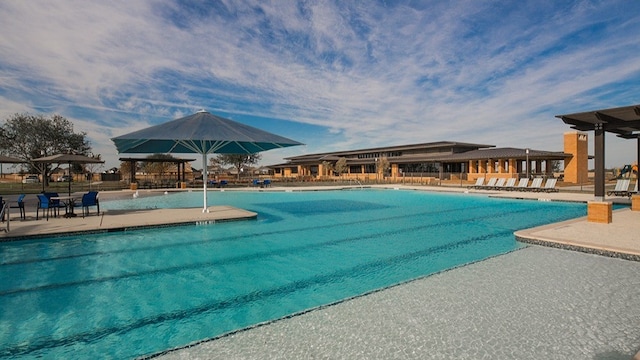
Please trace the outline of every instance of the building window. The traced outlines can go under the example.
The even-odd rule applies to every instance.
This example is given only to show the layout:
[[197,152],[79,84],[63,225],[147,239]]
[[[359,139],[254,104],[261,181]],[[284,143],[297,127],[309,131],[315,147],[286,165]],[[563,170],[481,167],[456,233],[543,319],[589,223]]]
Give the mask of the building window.
[[291,167],[290,169],[292,174],[297,174],[298,172],[298,167]]
[[374,164],[366,164],[364,167],[364,172],[369,174],[374,173],[376,173],[376,165]]
[[349,173],[354,174],[358,174],[362,172],[361,167],[362,166],[355,166],[353,165],[349,167]]

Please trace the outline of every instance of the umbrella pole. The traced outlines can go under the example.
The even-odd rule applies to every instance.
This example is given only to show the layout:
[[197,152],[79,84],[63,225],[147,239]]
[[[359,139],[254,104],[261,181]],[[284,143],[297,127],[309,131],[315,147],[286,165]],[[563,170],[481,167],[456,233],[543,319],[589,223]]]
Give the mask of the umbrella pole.
[[206,152],[203,152],[203,190],[204,204],[202,212],[205,213],[209,213],[209,211],[207,205],[207,156]]
[[68,168],[68,173],[69,177],[68,186],[68,195],[71,196],[71,183],[72,179],[71,170],[71,164],[69,161]]

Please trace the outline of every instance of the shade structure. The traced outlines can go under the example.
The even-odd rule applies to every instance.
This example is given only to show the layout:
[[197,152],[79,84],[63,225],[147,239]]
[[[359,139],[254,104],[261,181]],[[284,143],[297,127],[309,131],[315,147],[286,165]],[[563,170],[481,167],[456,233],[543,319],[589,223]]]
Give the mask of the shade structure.
[[207,155],[215,153],[224,154],[253,154],[268,150],[299,145],[303,145],[302,143],[212,114],[206,111],[202,110],[194,114],[113,138],[112,139],[119,153],[196,153],[202,155],[203,167],[203,192],[204,201],[203,212],[207,212],[207,183],[206,179]]
[[26,163],[26,161],[16,158],[8,156],[2,155],[0,155],[0,163],[11,163],[15,164],[22,163]]
[[[68,184],[68,195],[71,196],[71,164],[79,164],[100,163],[104,163],[104,161],[94,158],[76,154],[58,154],[49,156],[33,159],[32,162],[37,163],[52,164],[50,163],[63,164],[69,164],[69,174],[70,178]],[[43,190],[44,188],[44,183],[45,183],[43,178]]]

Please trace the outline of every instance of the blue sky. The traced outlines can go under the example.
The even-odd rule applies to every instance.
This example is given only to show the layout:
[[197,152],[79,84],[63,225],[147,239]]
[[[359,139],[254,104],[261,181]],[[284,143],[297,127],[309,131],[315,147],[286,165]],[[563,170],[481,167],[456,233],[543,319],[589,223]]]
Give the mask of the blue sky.
[[[640,103],[640,2],[635,0],[581,1],[529,0],[515,1],[230,1],[0,1],[0,120],[19,112],[61,114],[75,123],[75,130],[86,132],[95,152],[101,154],[109,166],[118,166],[118,153],[109,138],[197,112],[200,108],[302,142],[307,146],[263,152],[263,165],[280,163],[284,157],[310,153],[437,141],[456,141],[562,151],[562,133],[572,130],[554,115]],[[620,166],[635,161],[636,142],[606,136],[606,166]]]

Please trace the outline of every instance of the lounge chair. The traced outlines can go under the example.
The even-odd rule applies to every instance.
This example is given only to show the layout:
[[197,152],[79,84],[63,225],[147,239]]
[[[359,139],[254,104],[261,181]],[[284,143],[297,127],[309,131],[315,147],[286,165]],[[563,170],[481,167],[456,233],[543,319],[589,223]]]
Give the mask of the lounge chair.
[[610,195],[621,196],[627,196],[629,189],[630,179],[626,178],[627,179],[618,179],[615,186],[614,190],[610,191],[607,192],[607,195],[612,196]]
[[557,179],[555,178],[548,178],[546,182],[544,187],[540,189],[540,191],[549,192],[556,192],[560,191],[556,188]]
[[483,186],[485,178],[484,177],[480,177],[476,179],[476,183],[467,187],[468,189],[475,188],[473,189],[478,189],[478,188]]
[[89,207],[92,206],[96,206],[97,208],[97,215],[99,215],[100,214],[99,207],[98,192],[94,191],[91,191],[83,195],[82,199],[83,219],[85,216],[85,214],[89,215]]
[[623,192],[620,193],[620,196],[625,196],[630,197],[633,195],[638,193],[638,179],[636,179],[636,182],[633,190],[629,191]]
[[26,215],[24,206],[24,202],[25,194],[20,194],[15,205],[11,205],[8,207],[12,208],[16,208],[19,209],[20,213],[20,217],[23,221],[26,217]]
[[529,180],[526,178],[522,178],[521,180],[520,178],[518,185],[514,186],[511,190],[524,191],[528,188],[528,184]]
[[501,190],[510,190],[515,186],[516,178],[509,178],[504,186],[499,189]]
[[539,177],[540,178],[534,178],[530,186],[525,189],[525,191],[529,191],[536,192],[540,191],[542,188],[542,186],[543,178]]
[[486,185],[479,187],[479,189],[483,189],[486,190],[491,189],[495,186],[498,179],[496,178],[490,178]]
[[498,190],[504,187],[505,186],[506,178],[499,178],[496,182],[492,189],[497,190]]

